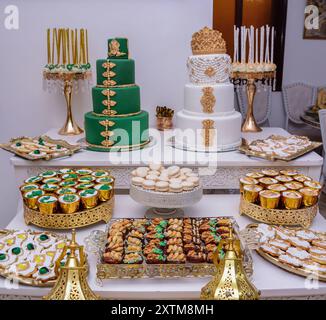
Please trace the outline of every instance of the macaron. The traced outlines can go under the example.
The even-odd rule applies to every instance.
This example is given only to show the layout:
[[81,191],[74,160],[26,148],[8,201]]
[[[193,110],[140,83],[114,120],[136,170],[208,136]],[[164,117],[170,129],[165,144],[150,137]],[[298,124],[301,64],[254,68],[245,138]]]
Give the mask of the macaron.
[[200,185],[199,184],[200,181],[198,177],[189,177],[186,181],[193,183],[195,187]]
[[137,170],[133,170],[132,173],[131,173],[133,177],[137,177]]
[[180,173],[180,168],[177,166],[172,166],[167,169],[168,170],[168,174],[170,178],[175,177],[177,177]]
[[176,183],[181,184],[182,182],[182,180],[178,178],[171,178],[169,182],[173,184],[174,183]]
[[161,174],[157,179],[158,179],[158,181],[170,182],[169,181],[169,177],[166,175]]
[[171,183],[170,182],[169,187],[170,192],[175,193],[179,193],[183,191],[183,187],[181,183]]
[[149,172],[148,170],[148,175],[152,175],[159,176],[161,175],[161,172],[156,170],[150,170]]
[[155,188],[155,181],[149,180],[144,180],[142,184],[142,187],[147,190],[154,190]]
[[159,171],[162,167],[161,163],[153,163],[149,164],[149,166],[150,170],[155,171]]
[[132,180],[131,179],[133,185],[138,186],[142,186],[142,185],[145,180],[144,178],[138,177],[133,177]]
[[184,181],[183,183],[182,181],[182,186],[184,191],[192,191],[194,188],[194,184],[192,182],[188,181]]
[[186,175],[188,173],[192,173],[193,172],[192,169],[188,168],[181,168],[180,171],[180,173]]
[[158,180],[158,176],[154,175],[147,175],[146,177],[146,181],[147,180],[157,181]]
[[147,176],[149,169],[145,167],[139,167],[141,168],[137,168],[136,171],[138,177],[146,178],[145,177]]
[[159,181],[157,182],[156,182],[155,186],[155,190],[159,192],[168,192],[169,190],[169,183],[164,181]]
[[198,177],[198,174],[197,174],[193,172],[189,173],[184,174],[188,177]]

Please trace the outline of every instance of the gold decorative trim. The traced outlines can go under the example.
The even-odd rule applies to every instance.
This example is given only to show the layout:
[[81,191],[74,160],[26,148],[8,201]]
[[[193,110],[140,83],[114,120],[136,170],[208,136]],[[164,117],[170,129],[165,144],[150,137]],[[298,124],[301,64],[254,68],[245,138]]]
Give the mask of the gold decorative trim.
[[116,76],[116,73],[112,71],[104,71],[106,72],[102,73],[103,77],[110,78],[112,78]]
[[211,78],[212,77],[216,75],[216,71],[213,67],[209,67],[205,70],[204,74]]
[[209,147],[213,145],[212,144],[214,138],[215,132],[214,133],[215,126],[214,128],[215,122],[212,120],[207,119],[202,122],[203,129],[203,133],[204,143],[205,147]]
[[107,110],[105,109],[102,114],[97,114],[99,113],[92,112],[93,115],[102,117],[109,116],[119,118],[127,117],[137,115],[142,113],[142,111],[134,112],[136,113],[122,114],[116,114],[116,111],[112,110],[106,114],[104,114],[104,112],[107,112]]
[[147,141],[139,144],[128,145],[118,146],[110,146],[106,147],[98,145],[87,143],[89,142],[86,142],[87,146],[96,148],[105,149],[130,149],[135,148],[142,147],[150,143],[151,141],[149,138]]
[[108,100],[103,100],[102,103],[104,106],[109,107],[108,109],[110,109],[110,107],[114,107],[117,103],[117,102],[113,100],[107,99]]
[[126,53],[122,52],[120,52],[120,44],[117,40],[113,39],[109,44],[109,48],[108,55],[110,56],[114,56],[118,57],[126,55]]
[[114,205],[114,196],[112,199],[99,205],[95,208],[71,214],[43,214],[38,211],[33,210],[29,209],[25,204],[24,207],[24,217],[26,225],[32,224],[42,228],[64,230],[74,228],[79,228],[87,226],[103,221],[106,223],[111,219],[113,211]]
[[103,82],[103,86],[106,87],[112,87],[116,85],[117,83],[116,81],[112,80],[104,80]]
[[106,147],[108,146],[112,146],[114,143],[115,142],[109,139],[114,136],[114,132],[109,130],[109,128],[115,125],[115,122],[111,121],[107,119],[105,120],[99,121],[99,124],[105,127],[105,131],[103,131],[100,133],[103,138],[104,136],[105,140],[102,141],[101,144]]
[[116,95],[116,92],[112,90],[108,89],[103,90],[101,91],[102,95],[106,96],[107,97],[112,97]]
[[[102,114],[100,115],[103,116],[113,116],[117,114],[117,111],[110,109],[104,109]],[[94,113],[93,113],[93,114],[97,115]]]
[[202,89],[203,95],[200,101],[203,108],[203,112],[206,113],[213,113],[214,111],[214,107],[216,103],[216,99],[214,95],[214,89],[211,87],[205,87]]
[[102,67],[107,69],[111,69],[117,66],[116,65],[116,64],[108,60],[102,64]]
[[96,87],[99,88],[123,88],[135,86],[137,85],[134,82],[133,84],[117,85],[98,85],[97,83]]

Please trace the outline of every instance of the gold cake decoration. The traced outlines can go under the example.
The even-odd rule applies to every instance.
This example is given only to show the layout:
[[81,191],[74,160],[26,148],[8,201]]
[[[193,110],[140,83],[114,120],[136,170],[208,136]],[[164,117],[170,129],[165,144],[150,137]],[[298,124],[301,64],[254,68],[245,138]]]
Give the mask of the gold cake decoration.
[[215,134],[215,122],[212,120],[207,119],[202,122],[203,129],[203,133],[204,143],[205,147],[209,147],[213,145],[212,144]]
[[109,79],[111,80],[105,80],[103,81],[103,85],[106,87],[114,86],[118,83],[116,81]]
[[112,78],[116,76],[116,75],[117,74],[112,71],[105,71],[102,75],[107,78]]
[[192,51],[194,55],[215,54],[226,54],[226,43],[223,38],[222,33],[216,30],[206,27],[197,32],[193,34],[191,43]]
[[205,71],[204,73],[209,77],[213,77],[216,73],[216,70],[212,67],[208,67]]
[[114,107],[117,103],[116,101],[108,99],[108,100],[101,101],[103,102],[101,103],[105,106],[110,107]]
[[120,52],[120,43],[116,40],[114,39],[110,42],[109,47],[109,53],[108,51],[109,56],[114,56],[118,57],[126,55],[126,53],[122,52]]
[[102,66],[103,68],[110,69],[115,67],[117,65],[115,64],[114,63],[110,61],[107,61],[103,63]]
[[104,90],[101,92],[104,96],[111,97],[115,96],[116,94],[116,92],[112,90],[108,89]]
[[115,122],[111,121],[106,119],[107,120],[100,121],[99,124],[105,127],[105,131],[103,131],[99,134],[106,139],[101,142],[101,144],[105,147],[109,147],[113,145],[114,143],[114,141],[111,141],[110,138],[114,136],[114,132],[109,130],[109,128],[115,125]]
[[214,92],[212,87],[205,87],[202,89],[203,95],[200,101],[203,108],[203,112],[206,113],[213,113],[214,111],[214,107],[216,103],[216,99],[214,95]]

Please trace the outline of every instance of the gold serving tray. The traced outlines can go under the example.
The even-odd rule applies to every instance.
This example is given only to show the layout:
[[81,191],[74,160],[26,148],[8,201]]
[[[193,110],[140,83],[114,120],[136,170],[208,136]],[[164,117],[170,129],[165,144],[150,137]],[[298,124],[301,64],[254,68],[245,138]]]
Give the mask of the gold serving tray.
[[[261,158],[270,161],[275,161],[279,160],[288,162],[296,159],[312,151],[321,146],[322,146],[322,143],[318,142],[311,142],[311,144],[307,147],[299,152],[284,157],[276,155],[271,155],[264,152],[262,152],[254,151],[249,148],[250,144],[257,142],[264,141],[262,140],[257,140],[250,143],[245,139],[242,139],[242,144],[239,148],[239,152],[246,154],[247,156]],[[268,139],[271,137],[267,138]]]
[[[312,272],[307,271],[304,269],[294,267],[280,262],[277,258],[273,257],[266,253],[258,247],[259,248],[255,248],[256,252],[262,257],[271,263],[291,273],[305,277],[309,277],[311,279],[315,279],[321,281],[326,282],[326,273],[324,274],[315,274]],[[248,230],[248,234],[252,233],[258,226],[258,224],[249,224],[246,228],[246,233]],[[319,235],[326,239],[326,233],[319,232],[315,232]],[[257,241],[256,242],[257,247],[258,245],[259,237],[256,237]],[[299,229],[301,228],[296,228]]]
[[310,227],[312,223],[318,212],[318,203],[315,206],[302,209],[295,210],[269,209],[265,209],[258,205],[250,203],[243,199],[242,195],[240,195],[240,215],[245,215],[255,220],[263,223],[280,225],[289,226],[300,226],[306,228]]
[[[49,160],[73,155],[75,153],[81,149],[81,145],[72,145],[67,142],[64,140],[55,140],[45,135],[43,136],[38,136],[33,138],[24,136],[11,139],[9,142],[10,143],[0,144],[0,148],[1,148],[27,160]],[[56,144],[68,149],[67,151],[62,152],[58,151],[54,153],[50,154],[47,154],[42,157],[34,157],[28,154],[23,152],[19,152],[19,151],[11,147],[11,145],[15,143],[24,139],[29,141],[36,140],[40,139],[41,138],[46,142]]]
[[30,209],[24,203],[24,217],[26,225],[32,224],[42,228],[63,230],[75,228],[80,228],[95,224],[102,221],[108,223],[112,216],[114,207],[114,197],[108,201],[103,203],[92,209],[91,209],[70,214],[57,213],[55,214],[43,214],[38,211]]
[[[182,264],[169,263],[165,264],[146,264],[145,260],[142,264],[108,264],[102,262],[102,257],[107,239],[106,236],[111,225],[115,222],[122,219],[112,219],[108,225],[104,238],[99,249],[99,262],[97,266],[97,277],[99,280],[110,279],[120,279],[143,278],[174,278],[189,277],[193,278],[198,277],[205,277],[215,275],[217,270],[213,263],[191,263],[187,262]],[[244,254],[243,261],[244,259],[244,268],[249,277],[251,277],[253,273],[253,264],[250,250],[242,243]],[[233,217],[213,217],[217,219],[231,219],[235,234],[240,238],[240,232],[238,224]],[[205,219],[205,217],[201,217],[200,218]]]
[[[37,287],[53,287],[56,282],[57,279],[55,279],[47,281],[36,280],[36,279],[20,276],[12,273],[6,272],[5,269],[0,267],[0,276],[5,278],[14,283],[19,283],[25,285]],[[48,231],[42,232],[27,230],[29,233],[35,235],[40,234],[44,234],[44,233],[55,237],[59,239],[66,239],[68,238],[64,235],[60,235],[49,232]],[[1,241],[1,237],[8,235],[16,230],[0,230],[0,239]]]

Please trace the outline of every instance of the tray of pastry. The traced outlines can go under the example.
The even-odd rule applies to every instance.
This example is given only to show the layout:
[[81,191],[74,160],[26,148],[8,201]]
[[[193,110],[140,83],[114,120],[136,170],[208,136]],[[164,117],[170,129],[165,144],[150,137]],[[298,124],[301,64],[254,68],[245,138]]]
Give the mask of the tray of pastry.
[[239,151],[249,156],[261,158],[265,159],[269,161],[275,161],[279,160],[286,161],[292,161],[308,153],[321,146],[323,143],[310,141],[309,137],[292,135],[288,137],[276,135],[270,135],[267,139],[261,140],[257,140],[250,142],[244,139],[241,146],[240,145]]
[[[262,224],[251,224],[246,227],[246,239],[252,239],[247,242],[250,247],[254,247],[259,255],[273,264],[285,270],[298,275],[326,282],[326,233],[314,231],[309,229],[295,228],[291,228]],[[249,244],[251,240],[251,245]]]
[[73,155],[73,154],[81,149],[81,145],[70,145],[67,141],[63,140],[55,140],[45,135],[32,138],[33,137],[24,137],[26,136],[11,139],[8,143],[0,144],[0,148],[1,148],[27,160],[50,160],[55,158],[59,158]]
[[55,270],[55,262],[58,259],[67,240],[65,236],[56,234],[49,232],[42,232],[18,230],[0,230],[0,276],[7,278],[8,280],[31,286],[44,287],[49,287],[55,284],[57,277]]
[[[229,236],[231,227],[235,235],[239,237],[239,228],[235,220],[231,217],[221,217],[217,218],[199,218],[165,219],[158,218],[152,219],[114,219],[110,221],[106,235],[105,243],[100,250],[100,259],[97,269],[97,279],[138,278],[202,277],[216,274],[216,268],[212,262],[213,254],[221,240]],[[243,244],[244,258],[244,267],[249,276],[252,274],[252,259],[250,253]],[[219,253],[223,257],[223,250]]]

